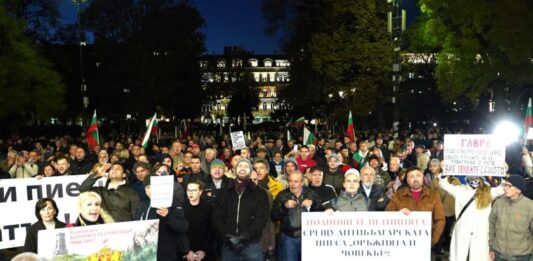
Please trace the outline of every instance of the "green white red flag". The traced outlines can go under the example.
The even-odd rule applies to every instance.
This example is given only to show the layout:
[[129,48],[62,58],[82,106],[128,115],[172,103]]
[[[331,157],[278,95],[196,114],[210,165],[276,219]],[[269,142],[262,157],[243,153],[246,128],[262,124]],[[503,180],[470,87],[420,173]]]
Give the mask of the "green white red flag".
[[298,118],[296,121],[295,120],[293,124],[296,126],[304,126],[305,124],[305,117],[302,117]]
[[[525,116],[524,121],[524,135],[525,137],[528,136],[528,131],[531,131],[533,128],[533,117],[532,102],[531,98],[529,98],[528,107],[527,107]],[[529,135],[531,135],[530,133]]]
[[156,113],[154,113],[154,115],[148,125],[147,130],[145,134],[142,142],[142,146],[145,148],[147,148],[149,140],[150,140],[150,136],[155,133],[157,136],[158,132],[157,119]]
[[347,131],[346,130],[347,135],[351,142],[355,142],[355,138],[354,127],[353,123],[352,112],[350,111],[348,120]]
[[310,144],[314,144],[318,143],[318,141],[312,132],[306,127],[304,127],[304,144],[306,145]]
[[95,110],[92,118],[89,124],[89,126],[86,132],[87,143],[89,147],[91,150],[95,147],[100,145],[98,127],[97,117],[96,114],[96,110]]

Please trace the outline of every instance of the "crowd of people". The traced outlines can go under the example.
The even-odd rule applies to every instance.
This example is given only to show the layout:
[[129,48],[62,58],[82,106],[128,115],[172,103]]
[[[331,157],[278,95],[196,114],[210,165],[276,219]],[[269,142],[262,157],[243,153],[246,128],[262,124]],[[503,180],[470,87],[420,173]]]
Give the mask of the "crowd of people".
[[[398,135],[365,131],[352,138],[325,135],[314,144],[304,144],[302,137],[287,141],[283,134],[257,132],[244,149],[234,150],[228,135],[219,136],[208,133],[186,137],[162,139],[144,149],[139,138],[111,138],[92,148],[88,148],[81,138],[59,137],[51,139],[13,139],[0,142],[0,178],[45,178],[56,176],[89,174],[81,185],[78,199],[79,215],[73,224],[65,224],[56,218],[60,210],[52,198],[39,199],[35,207],[35,215],[39,221],[28,228],[24,250],[36,252],[37,230],[160,218],[158,260],[301,260],[301,216],[303,212],[370,211],[400,211],[407,215],[412,211],[432,211],[431,255],[440,259],[447,250],[450,260],[530,260],[533,253],[533,203],[531,199],[532,156],[529,152],[531,144],[516,144],[506,154],[507,173],[505,178],[475,176],[461,177],[443,176],[445,145],[439,132],[402,132]],[[173,206],[166,208],[150,208],[150,181],[152,176],[174,176]],[[107,181],[103,187],[94,186],[95,182],[105,176]]]

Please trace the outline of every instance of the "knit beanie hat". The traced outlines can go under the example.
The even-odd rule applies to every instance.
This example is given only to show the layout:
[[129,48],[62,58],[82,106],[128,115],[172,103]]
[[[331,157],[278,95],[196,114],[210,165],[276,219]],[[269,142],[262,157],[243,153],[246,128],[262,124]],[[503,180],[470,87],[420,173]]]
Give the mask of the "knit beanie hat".
[[251,163],[248,159],[242,159],[238,161],[237,162],[234,167],[234,171],[236,172],[237,170],[237,166],[242,162],[246,163],[246,165],[247,163],[250,169],[250,174],[253,169],[253,167]]
[[224,162],[222,160],[218,159],[214,159],[210,164],[210,169],[212,169],[216,167],[219,167],[224,169],[226,166]]

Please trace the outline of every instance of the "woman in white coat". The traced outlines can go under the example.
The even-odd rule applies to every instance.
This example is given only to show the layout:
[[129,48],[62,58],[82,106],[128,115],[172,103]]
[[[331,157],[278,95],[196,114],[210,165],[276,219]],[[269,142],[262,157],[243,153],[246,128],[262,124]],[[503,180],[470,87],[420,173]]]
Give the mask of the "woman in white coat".
[[[491,209],[491,201],[504,193],[502,186],[492,188],[486,183],[482,177],[466,177],[467,184],[456,186],[450,184],[446,176],[440,175],[440,187],[455,198],[455,213],[457,221],[453,230],[450,248],[450,261],[460,261],[473,260],[480,261],[489,260],[489,223],[488,219]],[[461,212],[474,195],[476,196],[469,206],[465,210],[461,217]]]

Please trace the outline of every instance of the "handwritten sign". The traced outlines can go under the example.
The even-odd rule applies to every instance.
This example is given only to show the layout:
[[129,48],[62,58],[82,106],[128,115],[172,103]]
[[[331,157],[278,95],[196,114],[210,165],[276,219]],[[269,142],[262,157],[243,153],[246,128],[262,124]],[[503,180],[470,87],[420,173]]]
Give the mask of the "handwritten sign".
[[150,205],[154,208],[170,207],[172,204],[174,185],[173,176],[167,176],[152,176],[150,180],[151,200]]
[[504,164],[505,160],[505,144],[494,135],[444,135],[444,158],[445,162],[443,172],[446,175],[484,176],[505,176],[505,170]]
[[431,212],[412,212],[407,216],[399,212],[336,212],[330,215],[324,212],[307,212],[302,214],[302,260],[367,260],[371,261],[386,260],[430,260],[431,238]]
[[230,134],[232,142],[232,145],[234,150],[238,150],[246,147],[246,144],[244,136],[243,131],[238,131],[236,132],[231,132]]

